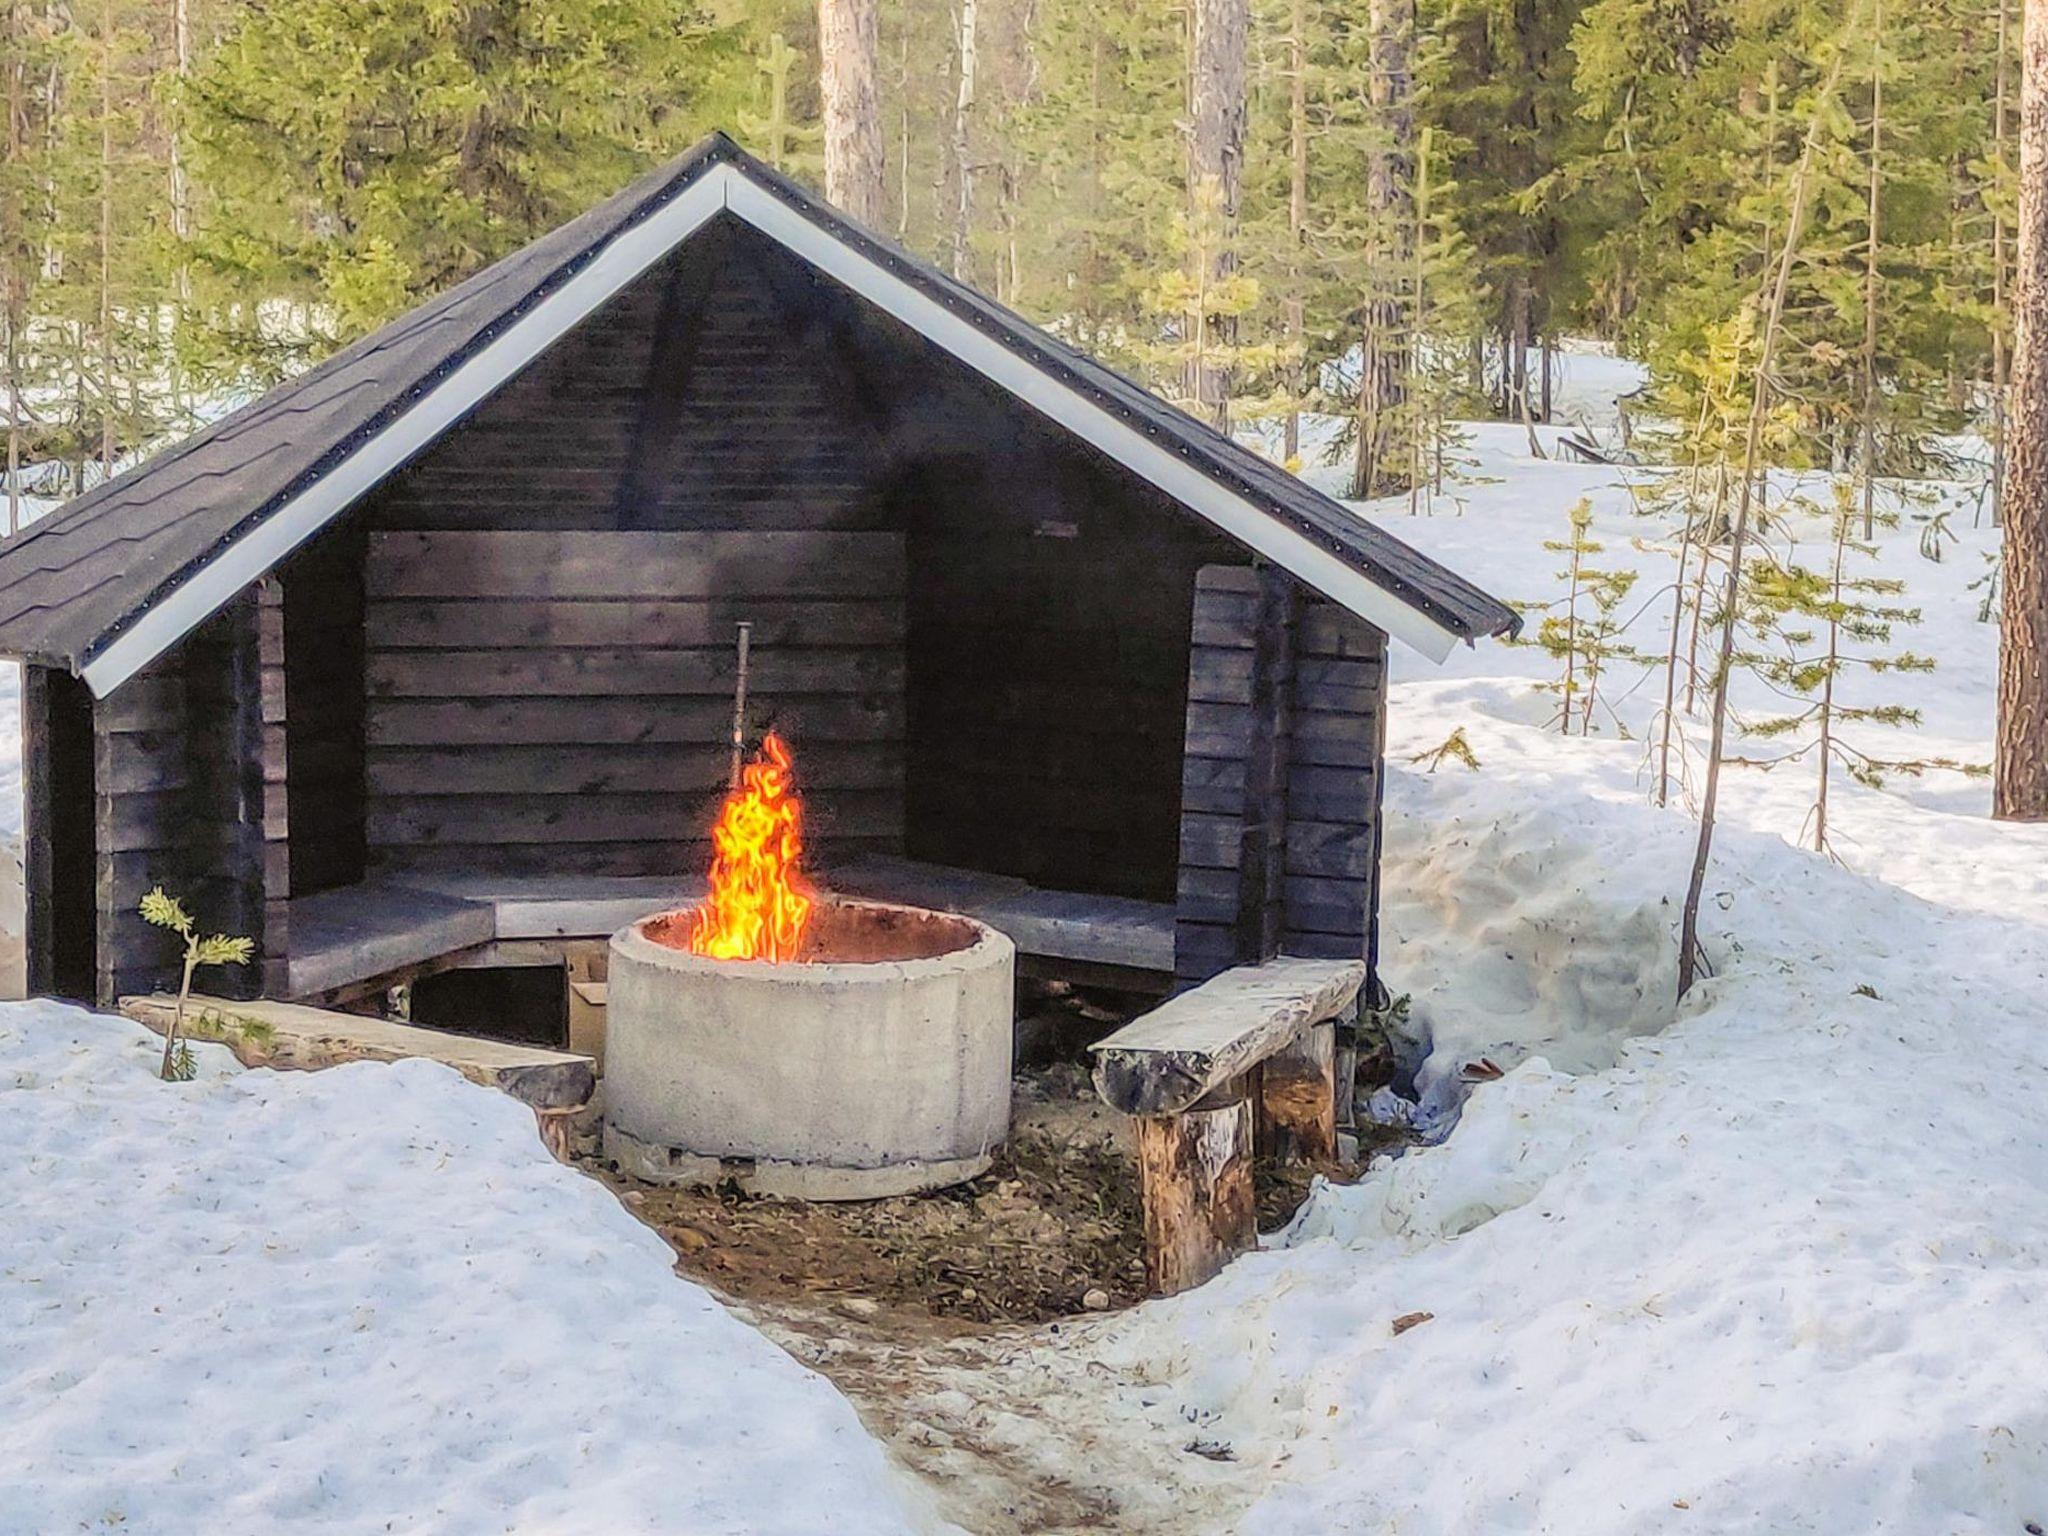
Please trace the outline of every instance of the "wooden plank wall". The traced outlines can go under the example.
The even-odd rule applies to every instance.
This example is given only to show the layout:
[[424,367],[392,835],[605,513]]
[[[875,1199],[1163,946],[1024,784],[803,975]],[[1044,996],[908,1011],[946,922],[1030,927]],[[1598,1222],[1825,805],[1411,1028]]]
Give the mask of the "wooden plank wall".
[[903,827],[905,541],[869,492],[878,475],[879,435],[829,365],[828,322],[776,290],[778,278],[714,230],[635,284],[419,461],[367,509],[365,616],[367,851],[372,868],[628,874],[696,871],[708,857],[708,827],[726,783],[737,621],[752,622],[749,723],[790,734],[816,856],[901,849]]
[[143,923],[136,910],[143,894],[156,884],[181,897],[206,931],[246,935],[257,941],[257,963],[209,978],[209,991],[249,997],[281,978],[283,936],[269,934],[265,882],[264,689],[259,592],[251,589],[176,648],[93,706],[98,999],[104,1006],[122,995],[176,984],[180,953],[176,939]]
[[1327,958],[1362,956],[1376,965],[1379,848],[1385,717],[1385,638],[1381,632],[1327,601],[1248,567],[1209,566],[1197,578],[1189,672],[1176,929],[1176,977],[1183,985],[1198,982],[1232,966],[1282,953]]
[[282,632],[285,706],[289,718],[266,737],[266,751],[289,755],[287,889],[292,896],[304,896],[361,882],[366,868],[364,758],[364,541],[361,519],[351,517],[293,557],[281,571],[283,600],[273,619]]
[[384,532],[371,535],[368,739],[369,845],[379,867],[654,873],[693,869],[703,862],[710,819],[726,780],[738,619],[754,623],[749,715],[756,732],[774,724],[794,742],[813,841],[838,848],[880,850],[901,847],[903,539],[894,533]]
[[22,670],[23,783],[26,982],[29,995],[58,995],[89,1002],[96,998],[96,890],[93,702],[83,683],[67,672],[26,664]]
[[923,859],[1021,877],[1045,888],[1168,902],[1174,894],[1190,604],[1196,570],[1228,547],[1179,509],[1137,491],[1065,443],[1002,418],[985,421],[949,405],[975,455],[937,464],[901,490],[911,542],[909,852]]

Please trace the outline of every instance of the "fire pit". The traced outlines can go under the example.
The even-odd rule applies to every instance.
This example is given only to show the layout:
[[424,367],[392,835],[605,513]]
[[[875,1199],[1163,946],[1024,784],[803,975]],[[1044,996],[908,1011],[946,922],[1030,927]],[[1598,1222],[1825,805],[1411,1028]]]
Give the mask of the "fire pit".
[[710,894],[702,907],[641,919],[611,939],[606,1046],[606,1154],[630,1174],[659,1183],[736,1183],[754,1192],[815,1200],[880,1198],[954,1184],[982,1173],[1009,1129],[1014,949],[1008,938],[969,918],[914,908],[811,896],[794,874],[799,840],[787,751],[772,736],[719,817]]

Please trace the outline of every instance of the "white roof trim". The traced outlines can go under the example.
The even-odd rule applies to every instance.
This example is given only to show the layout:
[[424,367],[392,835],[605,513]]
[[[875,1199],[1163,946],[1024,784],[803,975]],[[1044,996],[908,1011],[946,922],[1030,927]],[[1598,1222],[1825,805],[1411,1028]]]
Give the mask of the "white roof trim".
[[1459,637],[1091,399],[987,335],[922,291],[809,220],[728,163],[712,167],[669,203],[614,238],[592,261],[420,398],[417,403],[152,607],[81,670],[94,696],[104,697],[158,657],[418,452],[723,209],[907,325],[1010,393],[1341,605],[1440,662]]

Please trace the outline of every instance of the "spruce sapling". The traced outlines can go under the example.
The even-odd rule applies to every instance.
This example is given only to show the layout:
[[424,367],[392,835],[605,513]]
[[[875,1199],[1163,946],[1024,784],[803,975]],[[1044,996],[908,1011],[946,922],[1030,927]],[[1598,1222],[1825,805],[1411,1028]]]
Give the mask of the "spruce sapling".
[[164,1081],[188,1081],[196,1074],[196,1062],[182,1034],[195,969],[202,965],[246,965],[254,955],[252,939],[217,934],[202,937],[182,904],[158,886],[143,897],[138,912],[147,923],[174,933],[185,943],[181,982],[171,1022],[167,1030],[160,1074]]

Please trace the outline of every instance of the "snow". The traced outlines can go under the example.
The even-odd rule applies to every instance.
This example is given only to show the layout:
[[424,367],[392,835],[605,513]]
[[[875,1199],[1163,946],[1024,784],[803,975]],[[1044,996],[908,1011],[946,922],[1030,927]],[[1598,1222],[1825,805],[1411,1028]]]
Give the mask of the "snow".
[[[1322,1188],[1284,1245],[1236,1264],[1211,1286],[1117,1324],[1096,1346],[1148,1381],[1156,1401],[1275,1474],[1239,1529],[1440,1532],[2013,1532],[2048,1516],[2048,1238],[2048,1099],[2039,1003],[2048,956],[2038,907],[2022,921],[1958,911],[1844,870],[1743,825],[1726,826],[1709,888],[1707,942],[1718,972],[1668,1025],[1675,905],[1694,830],[1685,817],[1643,805],[1629,749],[1480,720],[1470,729],[1481,770],[1397,771],[1390,782],[1387,969],[1394,986],[1411,987],[1440,1072],[1484,1052],[1511,1071],[1474,1089],[1445,1144],[1384,1163],[1356,1188]],[[1966,860],[1999,831],[1979,822],[1950,855]],[[1419,747],[1429,723],[1411,713],[1394,749]],[[1396,1337],[1391,1320],[1419,1310],[1435,1317]]]
[[476,1532],[903,1533],[933,1528],[839,1394],[672,1272],[669,1250],[602,1187],[547,1156],[528,1109],[434,1064],[353,1065],[311,1075],[238,1070],[222,1048],[201,1045],[201,1080],[172,1086],[153,1077],[160,1041],[128,1023],[41,1001],[0,1008],[0,1166],[10,1170],[9,1219],[0,1230],[0,1424],[6,1425],[8,1471],[0,1474],[0,1531]]
[[[1256,1496],[1231,1530],[1393,1532],[2016,1532],[2048,1516],[2048,1039],[2039,1011],[2048,969],[2048,828],[1991,824],[1984,780],[1942,771],[1871,788],[1835,781],[1835,859],[1800,850],[1813,795],[1811,765],[1730,772],[1701,925],[1713,977],[1675,1004],[1676,924],[1697,823],[1651,804],[1644,742],[1662,691],[1639,686],[1590,741],[1547,729],[1556,701],[1533,688],[1555,665],[1536,648],[1463,651],[1441,672],[1397,653],[1389,754],[1383,972],[1412,1002],[1406,1033],[1422,1125],[1443,1143],[1382,1161],[1356,1187],[1321,1186],[1286,1236],[1198,1291],[1097,1326],[1085,1345],[1128,1385],[1102,1415],[1173,1436],[1192,1424],[1256,1470]],[[1412,519],[1395,503],[1369,509],[1392,529],[1506,597],[1552,597],[1567,506],[1586,496],[1611,561],[1641,568],[1637,638],[1651,649],[1667,624],[1672,528],[1637,512],[1628,487],[1656,473],[1531,460],[1520,427],[1473,429],[1487,482],[1463,488],[1464,514]],[[1991,532],[1970,527],[1970,486],[1924,486],[1949,506],[1957,541],[1939,564],[1921,558],[1913,525],[1884,535],[1878,568],[1905,581],[1925,621],[1902,641],[1939,658],[1933,675],[1889,677],[1881,687],[1925,712],[1920,730],[1852,729],[1862,745],[1988,761],[1997,631],[1976,617]],[[1782,553],[1823,540],[1821,520],[1794,514],[1771,535]],[[1480,767],[1416,761],[1462,728]],[[1772,500],[1824,483],[1774,476]],[[1485,1058],[1507,1072],[1474,1084],[1462,1068]],[[1394,1318],[1432,1314],[1397,1336]]]
[[[1685,784],[1668,810],[1653,805],[1648,751],[1662,680],[1618,668],[1592,738],[1558,733],[1541,650],[1485,644],[1437,669],[1397,651],[1388,753],[1383,972],[1411,1004],[1402,1041],[1426,1145],[1316,1193],[1288,1232],[1196,1292],[1118,1316],[941,1345],[929,1358],[877,1360],[906,1426],[890,1446],[979,1530],[1018,1529],[1044,1489],[1074,1494],[1103,1529],[1266,1533],[2021,1533],[2048,1511],[2048,829],[1990,823],[1985,780],[1950,770],[1831,787],[1832,858],[1809,852],[1813,761],[1729,770],[1701,925],[1711,977],[1676,1003],[1676,921],[1696,835]],[[384,1518],[431,1530],[903,1530],[927,1518],[836,1395],[668,1270],[667,1254],[600,1189],[546,1160],[521,1109],[418,1064],[285,1077],[223,1069],[175,1089],[148,1079],[148,1042],[124,1025],[34,1004],[0,1012],[0,1128],[19,1212],[0,1240],[0,1417],[19,1442],[0,1488],[0,1529],[380,1528]],[[1474,426],[1479,473],[1429,518],[1383,503],[1369,514],[1508,599],[1555,598],[1567,507],[1586,497],[1608,562],[1640,570],[1631,640],[1661,648],[1676,554],[1669,518],[1639,510],[1663,471],[1534,460],[1519,426]],[[1871,751],[1989,761],[1997,634],[1977,617],[1994,539],[1965,480],[1886,488],[1906,517],[1870,567],[1904,581],[1923,622],[1898,637],[1939,668],[1845,687],[1922,710],[1919,727],[1851,729]],[[1769,548],[1812,564],[1821,558],[1826,477],[1773,475]],[[1606,433],[1638,369],[1583,350],[1565,357],[1560,414]],[[1925,560],[1911,519],[1947,507],[1945,559]],[[876,1343],[812,1338],[808,1359],[876,1358]],[[1425,761],[1457,729],[1479,765]],[[1737,724],[1778,706],[1743,679]],[[1029,1470],[1033,1489],[990,1482],[992,1463]],[[1736,730],[1745,757],[1788,750]]]

